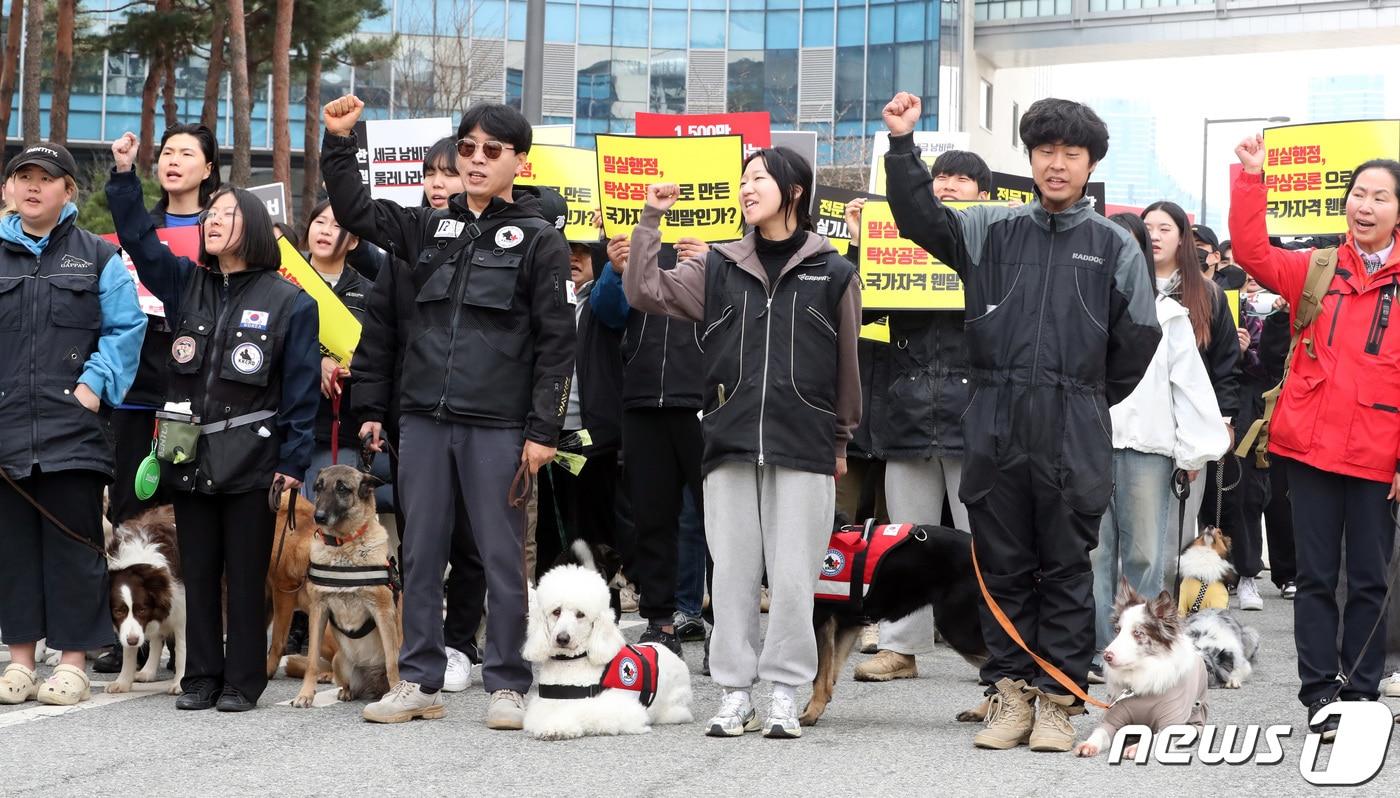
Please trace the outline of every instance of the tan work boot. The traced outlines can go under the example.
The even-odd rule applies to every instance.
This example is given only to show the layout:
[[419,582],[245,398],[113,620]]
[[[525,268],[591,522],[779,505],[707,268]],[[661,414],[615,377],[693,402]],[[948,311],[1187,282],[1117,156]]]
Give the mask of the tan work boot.
[[1086,710],[1081,706],[1075,706],[1074,696],[1052,694],[1037,691],[1037,711],[1033,728],[1030,735],[1029,744],[1032,751],[1043,752],[1069,752],[1075,744],[1075,731],[1069,719],[1070,716],[1081,714]]
[[865,625],[862,630],[860,638],[859,647],[860,653],[865,654],[876,654],[879,650],[879,623],[871,623]]
[[917,677],[915,656],[898,653],[890,650],[881,650],[873,657],[857,666],[854,673],[856,681],[871,682],[880,682]]
[[1031,734],[1035,717],[1025,681],[1013,681],[1008,678],[1002,678],[995,685],[997,692],[990,699],[985,728],[974,737],[974,746],[981,748],[1003,750],[1013,748],[1026,743]]

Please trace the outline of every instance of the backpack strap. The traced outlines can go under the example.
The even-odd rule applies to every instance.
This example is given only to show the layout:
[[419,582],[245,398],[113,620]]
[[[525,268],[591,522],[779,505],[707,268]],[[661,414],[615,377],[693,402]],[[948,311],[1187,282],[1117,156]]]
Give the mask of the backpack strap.
[[1269,468],[1267,452],[1268,440],[1268,425],[1289,374],[1298,344],[1302,341],[1307,357],[1317,359],[1312,335],[1304,337],[1304,332],[1309,329],[1320,313],[1322,300],[1335,275],[1337,267],[1337,248],[1315,249],[1311,254],[1302,292],[1294,314],[1290,345],[1285,359],[1283,376],[1279,384],[1263,394],[1265,405],[1264,412],[1240,439],[1235,450],[1236,456],[1245,457],[1253,448],[1258,468]]

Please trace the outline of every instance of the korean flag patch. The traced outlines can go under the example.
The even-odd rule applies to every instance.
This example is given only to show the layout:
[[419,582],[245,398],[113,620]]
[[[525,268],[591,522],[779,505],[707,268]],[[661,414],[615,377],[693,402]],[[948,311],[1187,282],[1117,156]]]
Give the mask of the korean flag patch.
[[269,315],[267,311],[244,309],[242,313],[239,325],[241,328],[263,330],[268,330]]

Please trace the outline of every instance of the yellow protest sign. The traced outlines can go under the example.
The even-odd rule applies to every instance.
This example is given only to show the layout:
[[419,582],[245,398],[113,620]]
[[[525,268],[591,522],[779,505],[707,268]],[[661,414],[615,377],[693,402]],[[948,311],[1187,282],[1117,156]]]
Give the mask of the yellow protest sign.
[[280,272],[282,276],[300,287],[317,302],[319,317],[319,337],[323,354],[331,357],[342,365],[348,365],[360,337],[362,325],[354,316],[328,285],[286,238],[280,240],[281,263]]
[[889,343],[891,339],[888,323],[888,317],[882,317],[868,324],[863,325],[860,330],[860,338],[873,341],[880,343]]
[[598,240],[598,232],[591,222],[593,209],[598,203],[596,154],[592,151],[573,147],[537,144],[530,149],[517,176],[517,184],[549,187],[562,195],[568,205],[568,214],[564,231],[566,239],[572,242],[592,242]]
[[684,236],[708,242],[735,240],[742,235],[739,199],[739,185],[742,168],[742,136],[663,138],[598,135],[596,139],[598,178],[605,233],[609,237],[619,234],[629,234],[639,221],[646,202],[647,186],[656,183],[673,183],[679,186],[680,198],[666,214],[661,224],[662,242],[674,243]]
[[1264,134],[1265,151],[1264,182],[1268,192],[1268,233],[1273,236],[1298,236],[1342,233],[1346,231],[1344,190],[1355,167],[1372,158],[1400,158],[1400,120],[1377,120],[1295,125],[1265,129]]
[[[955,272],[918,246],[901,235],[894,221],[888,201],[872,199],[866,202],[861,215],[860,269],[862,280],[862,306],[868,310],[961,310],[964,304],[961,281]],[[1006,205],[1001,203],[947,202],[948,207],[959,209],[979,204]]]

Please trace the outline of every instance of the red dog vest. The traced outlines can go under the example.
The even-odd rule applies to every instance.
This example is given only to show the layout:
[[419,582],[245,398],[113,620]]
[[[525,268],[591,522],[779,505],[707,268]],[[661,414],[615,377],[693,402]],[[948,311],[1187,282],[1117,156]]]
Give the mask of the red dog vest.
[[839,603],[852,603],[858,608],[878,572],[879,566],[885,555],[907,540],[914,524],[890,524],[872,527],[868,535],[863,527],[848,526],[832,534],[827,552],[822,562],[815,598],[819,601]]
[[600,683],[602,688],[635,691],[639,700],[644,706],[650,707],[656,695],[658,676],[658,653],[654,644],[625,645],[613,659],[605,671]]

